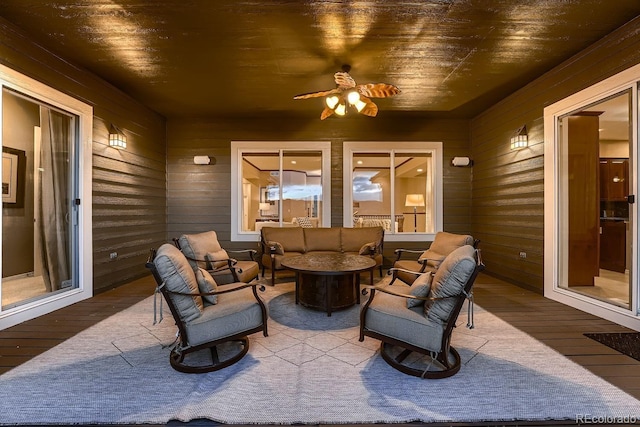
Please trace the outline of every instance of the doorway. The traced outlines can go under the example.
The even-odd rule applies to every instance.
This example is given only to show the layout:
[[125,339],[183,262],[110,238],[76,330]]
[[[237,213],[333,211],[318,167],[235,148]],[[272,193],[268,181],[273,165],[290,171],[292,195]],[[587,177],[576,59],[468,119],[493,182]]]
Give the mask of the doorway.
[[638,237],[636,199],[638,184],[637,140],[638,134],[638,83],[640,79],[640,66],[635,66],[553,104],[545,108],[545,255],[544,296],[633,329],[640,330],[638,263],[637,241]]
[[90,142],[92,115],[91,107],[4,67],[0,67],[1,142],[3,157],[1,169],[3,206],[1,223],[2,255],[0,290],[0,329],[41,315],[91,296],[92,292],[91,233],[91,187],[91,147]]

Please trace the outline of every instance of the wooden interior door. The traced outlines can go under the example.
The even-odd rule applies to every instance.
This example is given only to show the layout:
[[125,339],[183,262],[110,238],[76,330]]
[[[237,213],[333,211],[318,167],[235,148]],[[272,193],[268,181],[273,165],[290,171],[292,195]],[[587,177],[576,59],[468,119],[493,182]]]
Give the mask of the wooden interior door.
[[568,186],[569,207],[568,212],[569,219],[568,270],[568,286],[594,286],[594,277],[599,275],[600,217],[599,213],[600,189],[599,175],[600,171],[599,146],[599,113],[584,112],[577,116],[568,117],[568,171],[569,175]]

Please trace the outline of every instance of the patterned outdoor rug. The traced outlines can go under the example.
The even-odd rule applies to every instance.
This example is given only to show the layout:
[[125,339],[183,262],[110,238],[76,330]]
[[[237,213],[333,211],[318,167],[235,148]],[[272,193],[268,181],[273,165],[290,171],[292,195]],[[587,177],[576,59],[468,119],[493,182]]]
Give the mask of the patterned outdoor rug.
[[640,333],[634,332],[628,333],[584,333],[585,336],[601,343],[611,348],[635,359],[640,361]]
[[379,355],[379,342],[370,338],[358,342],[359,306],[328,315],[294,304],[293,283],[280,283],[262,293],[270,309],[269,336],[251,335],[249,352],[241,361],[226,369],[206,374],[182,374],[171,369],[168,359],[169,349],[162,346],[174,341],[176,329],[167,309],[163,323],[153,324],[153,297],[149,298],[105,320],[24,364],[0,376],[0,425],[67,424],[164,424],[169,422],[205,419],[227,424],[357,424],[429,422],[466,423],[509,421],[553,421],[573,422],[586,416],[610,419],[640,418],[640,401],[479,307],[475,311],[475,329],[466,329],[466,308],[461,314],[451,343],[461,353],[462,365],[459,373],[443,380],[423,380],[400,373],[389,366]]

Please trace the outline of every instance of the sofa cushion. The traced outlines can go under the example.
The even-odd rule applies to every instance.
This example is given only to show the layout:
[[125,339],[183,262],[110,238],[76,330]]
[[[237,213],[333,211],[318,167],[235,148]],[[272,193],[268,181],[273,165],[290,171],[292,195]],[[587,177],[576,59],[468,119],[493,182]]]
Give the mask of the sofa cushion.
[[[420,275],[411,285],[409,289],[409,294],[418,297],[427,297],[431,289],[432,277],[432,272],[428,272]],[[423,305],[426,302],[423,300],[412,299],[408,298],[406,301],[408,308],[418,307]]]
[[358,255],[369,255],[376,250],[377,246],[375,242],[369,242],[367,243],[363,244],[358,253]]
[[305,253],[305,243],[303,229],[302,227],[288,227],[284,228],[274,227],[265,227],[261,230],[263,241],[267,242],[271,241],[278,242],[283,246],[285,252],[291,251]]
[[445,257],[459,247],[466,245],[473,245],[473,237],[469,235],[463,235],[445,232],[438,232],[429,248],[419,256],[419,261],[427,260],[427,267],[433,270],[437,268]]
[[[240,290],[219,295],[219,300],[218,304],[205,307],[201,317],[185,324],[190,345],[194,346],[233,335],[239,332],[239,325],[244,325],[244,330],[249,330],[261,326],[264,321],[262,311],[250,287]],[[237,285],[230,284],[218,286],[220,291]]]
[[344,227],[339,229],[341,233],[341,238],[342,252],[354,252],[358,253],[363,244],[367,242],[375,242],[379,248],[383,238],[383,231],[382,227],[373,227],[351,228]]
[[438,298],[443,298],[432,301],[425,302],[424,307],[424,311],[428,318],[436,322],[446,323],[456,303],[456,298],[447,298],[450,297],[460,295],[466,283],[469,279],[474,271],[476,264],[474,256],[475,250],[471,245],[465,245],[455,250],[447,256],[436,271],[432,280],[431,289],[429,297]]
[[223,249],[213,252],[207,252],[205,255],[205,259],[207,262],[207,269],[215,269],[221,267],[227,266],[229,257],[228,253]]
[[[207,270],[200,268],[197,269],[195,273],[198,286],[200,293],[204,293],[215,292],[218,286],[215,280]],[[218,295],[207,295],[202,297],[203,301],[205,305],[212,305],[217,303]]]
[[[423,307],[407,308],[406,298],[380,292],[376,292],[373,299],[366,312],[364,322],[366,329],[390,337],[409,343],[421,348],[436,352],[440,352],[444,329],[442,325],[424,316]],[[399,290],[405,293],[410,286],[402,284],[394,284],[389,288],[403,287]]]
[[195,234],[184,234],[178,238],[178,242],[180,249],[188,259],[194,271],[199,267],[206,268],[208,267],[204,256],[208,253],[215,253],[223,249],[218,242],[216,231],[209,231]]
[[[163,244],[157,251],[153,262],[158,273],[163,280],[167,290],[172,292],[189,293],[199,293],[199,288],[194,271],[183,253],[173,245],[167,244]],[[168,294],[181,319],[185,322],[191,321],[200,317],[203,310],[203,303],[202,298],[198,295],[188,296],[182,295]]]
[[274,254],[279,255],[284,255],[284,249],[283,245],[279,242],[275,241],[267,241],[266,244],[270,254],[273,247],[273,250]]
[[340,243],[341,235],[340,228],[304,228],[305,248],[305,252],[320,251],[328,251],[341,252],[341,247]]

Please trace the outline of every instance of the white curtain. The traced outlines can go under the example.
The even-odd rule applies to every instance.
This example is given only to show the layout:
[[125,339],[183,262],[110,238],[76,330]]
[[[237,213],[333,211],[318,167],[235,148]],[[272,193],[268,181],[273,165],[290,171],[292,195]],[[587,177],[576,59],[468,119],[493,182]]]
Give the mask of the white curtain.
[[69,227],[69,152],[71,131],[70,126],[71,121],[69,117],[41,105],[40,110],[40,120],[42,131],[42,137],[40,154],[40,217],[38,221],[42,245],[43,276],[49,292],[58,290],[70,284]]

